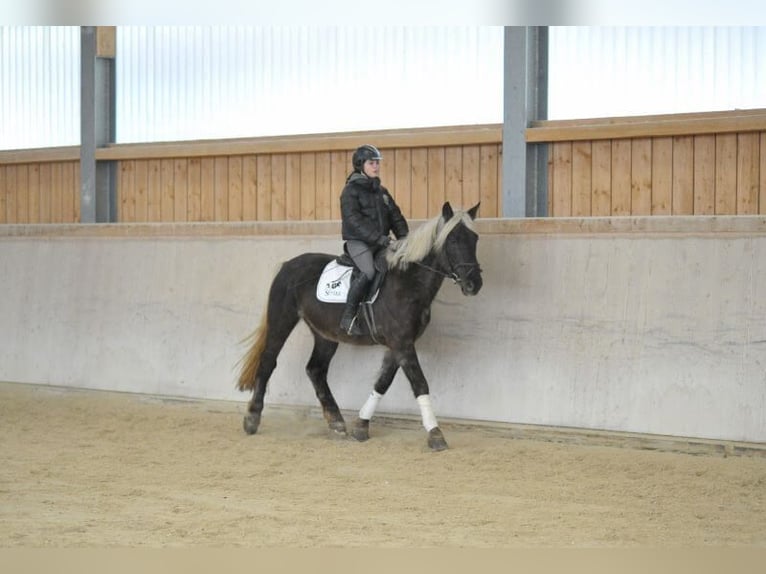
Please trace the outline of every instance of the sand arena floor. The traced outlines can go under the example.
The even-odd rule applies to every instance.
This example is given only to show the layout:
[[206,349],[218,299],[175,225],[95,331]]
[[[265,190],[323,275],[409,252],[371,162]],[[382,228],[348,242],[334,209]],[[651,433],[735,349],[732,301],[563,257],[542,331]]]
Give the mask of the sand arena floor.
[[259,434],[247,437],[240,426],[245,403],[165,400],[155,397],[2,383],[0,387],[0,545],[4,547],[291,547],[314,548],[371,546],[385,548],[460,547],[483,548],[554,547],[679,547],[725,545],[766,547],[766,457],[759,451],[726,457],[725,449],[710,449],[696,455],[634,448],[519,438],[488,427],[441,424],[451,448],[439,454],[426,450],[425,433],[416,421],[373,419],[370,442],[334,439],[315,410],[266,408]]

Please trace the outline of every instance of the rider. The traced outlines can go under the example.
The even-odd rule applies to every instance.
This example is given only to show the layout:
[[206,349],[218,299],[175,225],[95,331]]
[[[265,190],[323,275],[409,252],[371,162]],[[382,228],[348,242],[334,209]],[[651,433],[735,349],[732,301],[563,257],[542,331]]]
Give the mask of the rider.
[[374,257],[376,253],[390,244],[389,232],[393,231],[396,238],[401,239],[408,234],[409,228],[406,220],[388,190],[381,185],[379,176],[381,155],[376,146],[365,144],[356,149],[352,157],[353,170],[348,177],[340,197],[342,224],[342,237],[345,241],[346,250],[360,272],[352,282],[349,291],[346,305],[340,323],[341,329],[349,335],[362,333],[355,324],[357,307],[366,293],[369,284],[375,276]]

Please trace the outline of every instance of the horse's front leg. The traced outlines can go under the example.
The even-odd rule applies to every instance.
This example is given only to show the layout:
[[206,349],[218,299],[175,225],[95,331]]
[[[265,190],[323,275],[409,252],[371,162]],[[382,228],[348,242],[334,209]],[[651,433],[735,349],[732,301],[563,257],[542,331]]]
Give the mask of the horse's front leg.
[[391,350],[386,349],[382,365],[376,382],[373,390],[360,410],[359,415],[354,424],[351,433],[354,438],[359,441],[365,441],[369,439],[369,424],[380,400],[390,387],[398,369],[399,365]]
[[449,447],[438,425],[430,400],[429,387],[421,367],[413,343],[395,353],[399,365],[405,372],[420,408],[423,426],[428,433],[428,446],[434,451],[442,451]]

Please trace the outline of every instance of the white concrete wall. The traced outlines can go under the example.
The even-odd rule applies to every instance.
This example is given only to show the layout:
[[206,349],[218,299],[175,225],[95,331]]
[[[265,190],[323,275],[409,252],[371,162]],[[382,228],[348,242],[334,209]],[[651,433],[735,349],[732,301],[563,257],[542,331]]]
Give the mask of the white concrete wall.
[[[759,442],[766,441],[766,225],[762,218],[652,219],[631,218],[622,220],[480,220],[480,260],[484,269],[485,287],[476,298],[463,297],[457,287],[446,282],[433,307],[433,321],[418,347],[437,416]],[[262,225],[56,226],[0,226],[0,380],[179,396],[245,401],[250,397],[235,390],[236,363],[245,349],[238,342],[256,327],[271,279],[280,261],[305,251],[339,252],[337,222],[321,224]],[[317,405],[312,386],[303,371],[312,344],[307,327],[299,325],[282,353],[267,396],[270,404]],[[342,409],[358,409],[371,389],[383,349],[341,347],[330,371],[331,385]],[[400,374],[380,406],[380,412],[416,414],[418,410],[406,380]]]

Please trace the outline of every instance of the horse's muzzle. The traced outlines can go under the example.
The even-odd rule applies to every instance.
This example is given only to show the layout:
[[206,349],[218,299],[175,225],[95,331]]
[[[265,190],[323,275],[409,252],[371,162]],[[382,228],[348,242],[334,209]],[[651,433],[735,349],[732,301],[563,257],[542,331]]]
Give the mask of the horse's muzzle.
[[480,267],[478,268],[471,269],[465,276],[460,278],[459,282],[463,294],[469,296],[476,295],[480,290],[483,284]]

